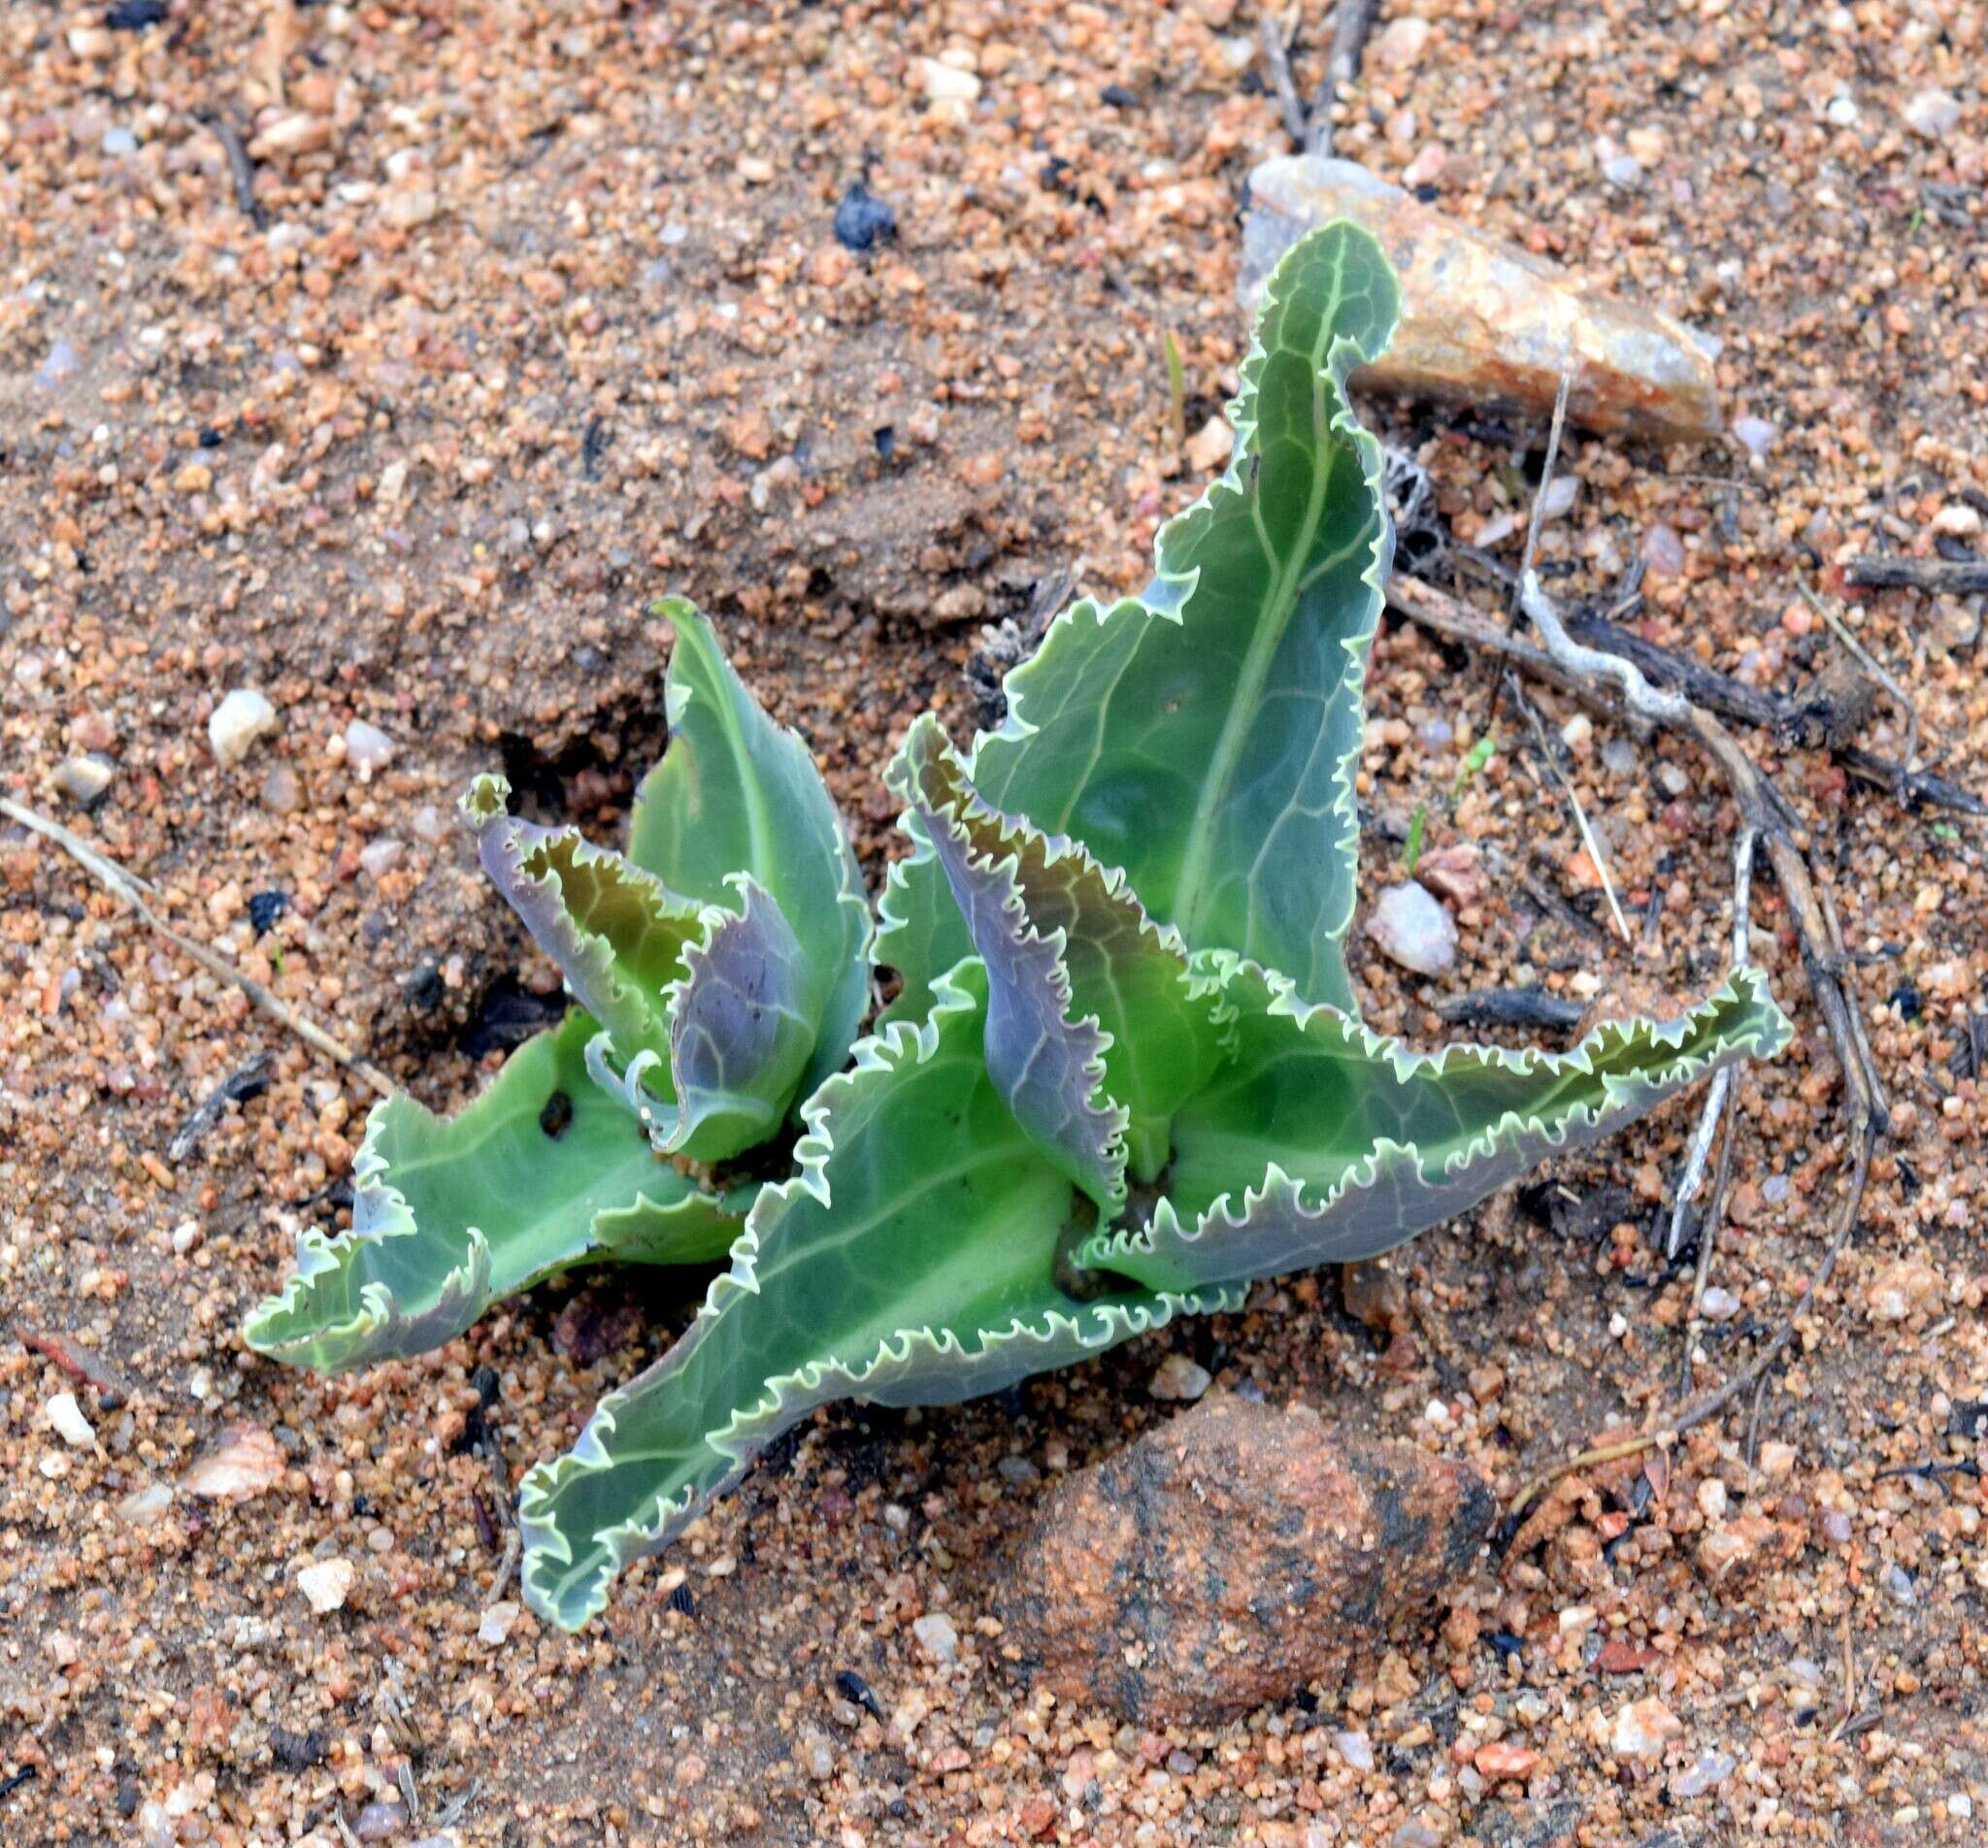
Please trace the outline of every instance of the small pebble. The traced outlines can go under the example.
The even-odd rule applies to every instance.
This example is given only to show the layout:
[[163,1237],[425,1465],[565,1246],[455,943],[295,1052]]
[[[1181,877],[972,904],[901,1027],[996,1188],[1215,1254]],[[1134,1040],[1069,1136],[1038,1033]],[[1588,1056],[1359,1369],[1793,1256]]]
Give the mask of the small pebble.
[[1915,1586],[1909,1574],[1895,1562],[1886,1566],[1882,1576],[1886,1591],[1899,1605],[1908,1608],[1916,1605],[1919,1600]]
[[1916,92],[1906,103],[1904,113],[1906,122],[1922,138],[1935,142],[1943,141],[1958,125],[1962,116],[1962,106],[1950,92],[1937,88],[1927,88]]
[[1734,419],[1731,429],[1734,436],[1755,458],[1766,455],[1779,440],[1780,431],[1776,425],[1752,415],[1742,415]]
[[122,125],[115,125],[105,130],[100,143],[102,152],[109,157],[121,157],[136,152],[139,145],[137,138],[132,130]]
[[294,812],[301,801],[301,791],[298,777],[293,768],[287,763],[279,762],[271,768],[264,780],[259,796],[262,806],[273,812],[282,814]]
[[74,1394],[66,1391],[54,1395],[46,1402],[45,1409],[50,1425],[70,1446],[81,1449],[94,1448],[96,1441],[96,1432],[82,1410]]
[[1643,540],[1642,554],[1646,567],[1652,575],[1662,577],[1678,575],[1684,569],[1685,555],[1680,536],[1670,525],[1660,523],[1650,528]]
[[858,178],[845,192],[834,214],[833,231],[837,241],[849,250],[860,253],[870,251],[877,243],[893,241],[897,234],[897,216],[890,205],[871,192],[866,182]]
[[1003,1480],[1017,1486],[1032,1486],[1041,1481],[1041,1470],[1031,1462],[1023,1457],[1009,1456],[1001,1459],[997,1465],[997,1471]]
[[919,1645],[941,1663],[950,1664],[956,1660],[958,1643],[956,1627],[951,1619],[943,1613],[931,1612],[917,1618],[912,1625],[913,1634]]
[[1771,1480],[1785,1480],[1792,1476],[1798,1459],[1795,1447],[1784,1441],[1771,1440],[1761,1444],[1758,1460],[1762,1475]]
[[1211,1376],[1207,1370],[1183,1355],[1167,1356],[1149,1380],[1148,1392],[1156,1400],[1189,1402],[1201,1399],[1211,1383]]
[[372,841],[359,854],[359,862],[362,869],[369,876],[377,879],[397,865],[404,855],[406,845],[397,839],[387,837]]
[[481,1614],[478,1631],[478,1640],[487,1645],[500,1646],[506,1643],[521,1612],[521,1607],[514,1601],[501,1600],[486,1607]]
[[965,108],[979,98],[982,85],[977,75],[934,57],[924,56],[916,59],[913,66],[927,97],[935,104],[955,106],[963,118]]
[[1446,973],[1456,962],[1458,936],[1456,925],[1446,908],[1419,883],[1409,882],[1387,887],[1377,898],[1366,925],[1367,933],[1389,959],[1416,974],[1432,976]]
[[257,739],[276,728],[278,722],[275,710],[267,698],[256,688],[241,687],[229,691],[210,715],[207,732],[214,754],[225,768],[241,764]]
[[248,1500],[267,1492],[281,1480],[285,1467],[282,1454],[270,1433],[255,1426],[241,1426],[228,1432],[219,1446],[192,1467],[181,1482],[182,1491],[196,1498],[228,1501]]
[[124,1497],[116,1507],[120,1519],[133,1526],[143,1528],[158,1520],[171,1508],[174,1491],[165,1483],[153,1483],[137,1490]]
[[1726,1321],[1738,1314],[1741,1306],[1739,1298],[1729,1291],[1718,1286],[1712,1286],[1706,1289],[1701,1305],[1706,1318],[1715,1321]]
[[1355,1771],[1366,1772],[1374,1769],[1375,1761],[1369,1736],[1364,1731],[1346,1731],[1334,1733],[1334,1744],[1346,1765]]
[[351,1823],[352,1834],[361,1841],[385,1841],[393,1839],[402,1833],[408,1822],[408,1812],[402,1805],[394,1802],[376,1801],[365,1805]]
[[315,1562],[296,1572],[296,1582],[314,1612],[319,1615],[329,1614],[343,1607],[356,1580],[356,1568],[346,1559],[335,1557]]
[[389,762],[395,753],[396,743],[387,734],[363,719],[352,719],[344,732],[347,766],[364,782]]
[[1673,1798],[1686,1801],[1691,1800],[1723,1784],[1737,1767],[1737,1760],[1730,1755],[1717,1751],[1709,1751],[1701,1755],[1691,1766],[1676,1773],[1671,1781],[1670,1789]]
[[53,390],[66,383],[82,370],[82,362],[78,350],[68,339],[57,337],[35,373],[35,385],[45,390]]
[[1411,16],[1394,18],[1374,40],[1371,54],[1373,63],[1380,69],[1397,72],[1408,72],[1420,60],[1433,29],[1427,20]]
[[1185,453],[1189,467],[1197,473],[1209,473],[1225,465],[1234,449],[1235,437],[1232,428],[1220,414],[1211,416],[1186,443]]
[[1632,1703],[1618,1714],[1608,1734],[1608,1749],[1616,1759],[1661,1759],[1668,1742],[1682,1736],[1683,1725],[1661,1700],[1651,1697]]
[[116,776],[116,767],[96,756],[82,756],[65,759],[52,774],[51,781],[59,794],[74,805],[86,808],[100,799],[109,788]]

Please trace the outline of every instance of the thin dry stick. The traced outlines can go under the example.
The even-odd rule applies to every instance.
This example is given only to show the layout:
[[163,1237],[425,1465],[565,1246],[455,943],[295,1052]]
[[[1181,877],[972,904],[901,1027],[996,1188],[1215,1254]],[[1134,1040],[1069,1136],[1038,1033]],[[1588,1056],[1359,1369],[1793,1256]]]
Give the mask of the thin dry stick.
[[1792,1341],[1798,1322],[1805,1316],[1819,1291],[1828,1284],[1856,1226],[1878,1131],[1875,1122],[1866,1122],[1857,1133],[1855,1163],[1843,1207],[1821,1263],[1807,1280],[1786,1318],[1749,1364],[1718,1387],[1643,1433],[1605,1445],[1586,1449],[1539,1473],[1520,1490],[1510,1505],[1510,1514],[1519,1515],[1544,1489],[1562,1477],[1596,1465],[1632,1456],[1651,1448],[1671,1445],[1676,1438],[1724,1410],[1765,1375]]
[[[1674,1259],[1682,1245],[1686,1211],[1703,1181],[1716,1126],[1723,1112],[1731,1086],[1731,1068],[1722,1068],[1711,1082],[1678,1184],[1666,1247],[1666,1258]],[[1733,959],[1736,966],[1748,962],[1750,943],[1750,888],[1757,836],[1752,828],[1743,828],[1735,854]],[[1702,1226],[1698,1276],[1691,1312],[1695,1317],[1703,1293],[1714,1230],[1708,1222]]]
[[1378,0],[1340,0],[1335,10],[1334,38],[1325,72],[1310,106],[1309,134],[1305,139],[1306,150],[1315,155],[1330,155],[1333,144],[1332,111],[1339,94],[1358,77],[1366,41],[1378,6]]
[[1695,1357],[1703,1327],[1702,1306],[1707,1285],[1711,1258],[1716,1245],[1716,1230],[1722,1222],[1738,1138],[1737,1087],[1727,1087],[1720,1155],[1710,1197],[1701,1222],[1700,1244],[1687,1326],[1678,1397],[1688,1399],[1693,1389]]
[[[1520,582],[1532,573],[1543,519],[1543,502],[1552,481],[1564,430],[1571,386],[1571,374],[1564,371],[1560,375],[1545,458],[1540,482],[1532,503],[1520,571]],[[1515,621],[1516,606],[1508,614]]]
[[1844,959],[1839,920],[1825,887],[1820,894],[1803,848],[1797,844],[1787,803],[1740,747],[1724,725],[1678,693],[1653,688],[1635,662],[1575,644],[1533,573],[1521,578],[1521,605],[1538,628],[1553,665],[1576,680],[1600,678],[1616,685],[1629,713],[1693,739],[1723,771],[1745,826],[1765,841],[1802,952],[1806,975],[1841,1066],[1854,1166],[1844,1204],[1824,1256],[1787,1317],[1747,1366],[1714,1390],[1634,1438],[1585,1451],[1538,1475],[1521,1490],[1512,1507],[1519,1512],[1548,1484],[1575,1470],[1670,1441],[1719,1412],[1765,1376],[1793,1339],[1796,1324],[1831,1277],[1858,1221],[1874,1145],[1891,1125],[1881,1083],[1858,1014],[1840,982]]
[[0,796],[0,812],[58,845],[115,895],[125,900],[150,928],[212,974],[240,988],[251,1003],[323,1055],[351,1072],[381,1096],[391,1095],[392,1084],[377,1067],[357,1056],[261,984],[225,961],[216,952],[180,934],[158,916],[145,895],[156,890],[111,860],[62,825],[11,799]]
[[1308,133],[1307,117],[1289,66],[1286,26],[1274,10],[1265,9],[1260,24],[1261,38],[1265,55],[1287,133],[1301,148],[1306,145]]
[[[1647,736],[1649,723],[1628,713],[1620,702],[1603,689],[1564,671],[1535,644],[1511,635],[1452,595],[1418,578],[1396,574],[1385,587],[1389,610],[1429,632],[1516,665],[1527,677],[1566,692],[1591,712],[1630,726],[1639,736]],[[1802,735],[1803,710],[1797,702],[1750,688],[1601,620],[1589,617],[1578,626],[1591,637],[1601,630],[1608,651],[1639,660],[1653,678],[1677,687],[1703,711],[1784,738]],[[1839,742],[1828,746],[1836,761],[1863,780],[1883,787],[1907,804],[1923,804],[1971,815],[1988,815],[1988,806],[1972,793],[1922,769],[1910,769],[1852,745]],[[1457,557],[1468,560],[1468,548],[1451,547]]]
[[1584,848],[1600,878],[1612,918],[1624,941],[1633,942],[1633,937],[1619,902],[1597,838],[1570,779],[1560,770],[1538,710],[1518,687],[1515,676],[1510,676],[1512,695],[1524,711],[1549,774],[1564,794],[1574,818]]
[[1798,579],[1798,589],[1849,653],[1874,679],[1904,713],[1907,724],[1907,735],[1899,775],[1899,792],[1903,798],[1911,772],[1917,767],[1917,748],[1920,721],[1916,705],[1899,682],[1863,645],[1837,614],[1828,608],[1806,583]]
[[229,121],[218,116],[198,116],[221,144],[227,159],[239,210],[259,228],[264,224],[266,215],[255,194],[255,169],[241,135]]

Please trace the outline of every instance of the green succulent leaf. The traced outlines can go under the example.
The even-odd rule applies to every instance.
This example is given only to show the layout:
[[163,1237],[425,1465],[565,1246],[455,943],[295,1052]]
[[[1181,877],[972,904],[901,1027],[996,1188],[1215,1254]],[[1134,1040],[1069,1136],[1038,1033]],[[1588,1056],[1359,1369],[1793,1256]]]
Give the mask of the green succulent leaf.
[[[1009,718],[962,759],[931,716],[914,722],[890,774],[912,852],[889,871],[874,948],[903,990],[843,1070],[870,994],[871,929],[848,841],[805,745],[752,703],[694,609],[671,602],[670,750],[641,790],[626,860],[508,814],[502,781],[482,780],[465,800],[485,864],[583,1004],[559,1030],[521,1049],[482,1099],[447,1123],[401,1097],[376,1110],[358,1167],[353,1232],[303,1238],[297,1276],[248,1326],[259,1349],[320,1368],[418,1351],[461,1330],[491,1298],[584,1261],[678,1262],[730,1252],[690,1327],[651,1369],[603,1401],[570,1454],[531,1470],[521,1495],[525,1597],[559,1625],[584,1624],[628,1561],[665,1544],[780,1432],[832,1399],[945,1403],[1095,1353],[1182,1312],[1238,1303],[1251,1278],[1375,1254],[1458,1212],[1544,1158],[1593,1140],[1732,1060],[1778,1052],[1790,1029],[1752,969],[1675,1020],[1609,1022],[1567,1053],[1408,1049],[1360,1023],[1343,952],[1357,872],[1352,778],[1363,729],[1364,676],[1391,553],[1378,449],[1349,412],[1345,377],[1386,345],[1399,309],[1393,274],[1368,235],[1342,223],[1301,239],[1273,276],[1232,416],[1238,446],[1226,475],[1159,533],[1155,578],[1140,598],[1072,607],[1008,682]],[[772,1140],[803,1096],[791,1178],[720,1196],[700,1171]]]
[[815,1047],[813,1022],[807,1012],[812,985],[800,946],[778,906],[757,883],[742,874],[736,879],[741,908],[737,913],[712,908],[704,913],[704,937],[684,946],[682,974],[662,997],[670,1030],[667,1063],[646,1047],[617,1072],[613,1036],[603,1033],[588,1047],[588,1070],[598,1084],[622,1098],[659,1150],[708,1162],[728,1159],[774,1137],[787,1113]]
[[980,799],[935,718],[915,722],[888,776],[932,846],[991,983],[986,1048],[989,1070],[1016,1116],[1110,1218],[1124,1203],[1127,1155],[1137,1179],[1152,1180],[1166,1160],[1170,1118],[1211,1071],[1218,1051],[1211,985],[1194,975],[1177,934],[1153,924],[1121,874],[1106,870],[1075,840],[1045,836],[1022,818],[1001,814]]
[[1074,1220],[1071,1184],[1015,1121],[988,1075],[982,1052],[988,988],[984,969],[970,960],[935,983],[935,1006],[922,1026],[901,1023],[858,1044],[853,1071],[830,1080],[809,1103],[795,1178],[764,1192],[692,1326],[651,1370],[602,1402],[572,1451],[527,1475],[520,1500],[525,1595],[536,1610],[572,1629],[601,1609],[617,1571],[666,1541],[739,1476],[761,1448],[816,1405],[849,1396],[893,1404],[948,1402],[998,1390],[1028,1374],[1091,1355],[1181,1313],[1238,1302],[1235,1287],[1188,1295],[1133,1291],[1079,1304],[1057,1287],[1058,1262]]
[[259,1305],[247,1321],[246,1339],[259,1352],[325,1372],[419,1353],[460,1335],[487,1306],[550,1275],[589,1262],[692,1263],[721,1256],[741,1228],[745,1201],[719,1199],[657,1156],[621,1108],[588,1080],[583,1055],[599,1025],[578,1008],[560,1025],[518,1047],[484,1093],[453,1118],[441,1118],[403,1092],[375,1106],[353,1171],[352,1227],[337,1238],[310,1229],[299,1238],[296,1270],[282,1291]]
[[1609,1020],[1564,1055],[1455,1045],[1432,1055],[1412,1052],[1333,1008],[1305,1005],[1286,980],[1235,958],[1218,958],[1235,1014],[1235,1053],[1228,1066],[1175,1117],[1175,1155],[1166,1189],[1147,1227],[1094,1235],[1077,1252],[1077,1262],[1162,1288],[1185,1288],[1211,1277],[1271,1275],[1316,1264],[1369,1259],[1459,1213],[1550,1156],[1585,1146],[1735,1059],[1776,1054],[1791,1031],[1756,970],[1739,968],[1719,992],[1673,1021]]
[[816,1024],[807,1089],[843,1066],[869,1005],[871,923],[867,899],[845,829],[804,740],[769,719],[726,660],[708,620],[684,599],[668,599],[655,609],[676,630],[665,691],[670,745],[640,790],[631,824],[629,859],[671,890],[706,906],[735,909],[734,876],[746,874],[772,898],[793,934],[811,992],[802,1008]]
[[912,854],[890,865],[879,900],[875,953],[879,964],[900,974],[900,991],[878,1016],[878,1028],[903,1020],[915,1024],[927,1015],[935,1004],[937,979],[974,951],[973,941],[944,874],[915,814],[901,816],[900,828],[913,843]]
[[1355,422],[1344,394],[1346,374],[1384,349],[1399,315],[1398,286],[1380,248],[1361,229],[1340,222],[1306,237],[1273,274],[1231,419],[1237,442],[1228,471],[1158,535],[1155,578],[1143,595],[1105,609],[1085,599],[1056,619],[1037,655],[1008,676],[1009,717],[975,747],[973,779],[987,802],[1050,833],[1074,835],[1104,864],[1123,869],[1147,910],[1197,948],[1227,948],[1286,973],[1305,999],[1353,1006],[1342,946],[1354,906],[1357,836],[1350,778],[1362,739],[1364,673],[1393,545],[1381,497],[1379,445]]
[[669,891],[657,877],[613,852],[595,847],[574,827],[547,829],[508,813],[510,784],[501,776],[477,777],[460,805],[477,837],[479,855],[485,871],[543,949],[557,963],[573,995],[609,1035],[623,1058],[669,1056],[669,1030],[664,996],[684,975],[684,949],[705,929],[702,906]]

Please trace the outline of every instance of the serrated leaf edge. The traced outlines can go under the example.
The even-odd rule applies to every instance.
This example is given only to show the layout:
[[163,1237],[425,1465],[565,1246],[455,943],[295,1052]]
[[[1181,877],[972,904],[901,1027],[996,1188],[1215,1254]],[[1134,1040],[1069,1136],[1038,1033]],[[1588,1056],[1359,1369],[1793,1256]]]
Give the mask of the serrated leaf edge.
[[[922,1022],[899,1021],[856,1043],[849,1070],[828,1080],[802,1107],[806,1131],[795,1148],[796,1174],[763,1190],[689,1329],[652,1368],[601,1400],[573,1447],[528,1472],[520,1490],[519,1522],[526,1545],[520,1584],[535,1611],[565,1628],[577,1629],[605,1607],[610,1585],[625,1567],[668,1544],[695,1515],[736,1485],[764,1445],[810,1410],[836,1398],[858,1397],[889,1370],[908,1368],[914,1355],[974,1365],[1004,1349],[1005,1384],[1058,1362],[1029,1360],[1030,1351],[1046,1356],[1062,1337],[1074,1345],[1071,1361],[1166,1324],[1176,1315],[1239,1306],[1247,1286],[1227,1283],[1187,1292],[1156,1291],[1130,1303],[1074,1304],[1070,1314],[1052,1311],[1038,1325],[1016,1319],[1006,1328],[977,1330],[971,1350],[953,1329],[925,1326],[895,1331],[862,1362],[815,1361],[766,1381],[759,1400],[734,1408],[704,1439],[731,1465],[722,1478],[675,1496],[659,1493],[647,1513],[587,1536],[585,1544],[604,1548],[608,1562],[585,1591],[581,1606],[561,1602],[543,1585],[545,1564],[570,1568],[575,1558],[572,1542],[558,1525],[554,1503],[561,1486],[575,1475],[615,1465],[607,1443],[615,1431],[614,1412],[638,1389],[654,1389],[684,1367],[718,1317],[740,1296],[756,1295],[762,1213],[771,1221],[784,1203],[803,1191],[824,1206],[831,1203],[824,1172],[833,1153],[832,1114],[862,1076],[930,1060],[939,1051],[942,1022],[981,1005],[958,980],[959,967],[935,982],[935,1006]],[[973,1396],[1001,1387],[962,1380]]]
[[[1679,1047],[1730,1006],[1760,1008],[1763,1017],[1710,1052],[1633,1074],[1600,1073],[1605,1102],[1598,1107],[1576,1099],[1557,1121],[1510,1109],[1453,1151],[1432,1174],[1418,1147],[1380,1136],[1310,1202],[1304,1195],[1311,1183],[1271,1161],[1263,1181],[1245,1190],[1239,1204],[1231,1193],[1217,1198],[1187,1227],[1169,1199],[1161,1197],[1146,1226],[1097,1235],[1078,1248],[1079,1264],[1107,1270],[1249,1228],[1267,1203],[1283,1204],[1297,1218],[1321,1221],[1350,1193],[1370,1189],[1398,1159],[1410,1167],[1415,1183],[1437,1188],[1525,1138],[1542,1139],[1546,1147],[1535,1160],[1597,1138],[1612,1120],[1639,1107],[1632,1093],[1679,1089],[1741,1058],[1774,1056],[1792,1037],[1792,1025],[1769,993],[1764,973],[1752,965],[1736,966],[1720,988],[1691,1008],[1668,1020],[1636,1016],[1603,1022],[1563,1055],[1535,1046],[1517,1049],[1455,1042],[1433,1053],[1416,1052],[1333,1006],[1305,1003],[1283,977],[1220,952],[1233,974],[1250,972],[1274,991],[1271,1012],[1292,1018],[1302,1028],[1316,1014],[1332,1016],[1366,1058],[1388,1063],[1399,1078],[1444,1076],[1453,1059],[1487,1060],[1499,1069],[1528,1076],[1548,1066],[1592,1074],[1603,1053],[1619,1050],[1633,1039],[1646,1038],[1653,1048]],[[1364,1256],[1377,1255],[1428,1228],[1412,1223]]]

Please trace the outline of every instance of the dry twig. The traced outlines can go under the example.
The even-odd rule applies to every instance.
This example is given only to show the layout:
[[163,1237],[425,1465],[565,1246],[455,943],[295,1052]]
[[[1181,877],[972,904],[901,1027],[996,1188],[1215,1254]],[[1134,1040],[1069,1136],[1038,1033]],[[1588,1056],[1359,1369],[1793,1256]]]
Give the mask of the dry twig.
[[[1520,570],[1521,582],[1533,572],[1543,518],[1544,500],[1552,481],[1563,436],[1570,393],[1572,374],[1563,371],[1560,376],[1546,451],[1539,485],[1532,502]],[[1515,621],[1516,607],[1508,614]]]
[[[1784,742],[1804,742],[1822,716],[1797,700],[1753,688],[1692,662],[1599,616],[1567,612],[1563,618],[1574,637],[1635,662],[1653,684],[1679,689],[1694,705],[1721,718],[1767,731]],[[1461,600],[1420,579],[1397,574],[1386,586],[1389,610],[1427,631],[1512,664],[1528,677],[1569,694],[1592,713],[1629,724],[1640,735],[1650,729],[1606,690],[1562,670],[1541,648],[1520,637],[1511,636]],[[1988,816],[1988,802],[1927,770],[1909,769],[1863,748],[1822,741],[1848,773],[1890,791],[1910,804],[1923,804],[1975,816]]]
[[1308,127],[1305,110],[1300,100],[1289,63],[1287,27],[1276,11],[1266,8],[1260,22],[1261,40],[1274,89],[1277,98],[1285,128],[1292,140],[1302,148],[1307,144]]
[[1582,1003],[1554,995],[1537,984],[1524,987],[1493,989],[1452,997],[1437,1003],[1437,1014],[1447,1025],[1476,1028],[1488,1026],[1538,1028],[1565,1032],[1574,1029],[1587,1012]]
[[156,889],[129,873],[62,825],[11,799],[0,796],[0,812],[58,845],[115,895],[125,900],[150,928],[213,975],[239,987],[251,1003],[317,1051],[352,1072],[381,1096],[391,1095],[392,1084],[374,1065],[352,1053],[262,984],[237,969],[212,949],[182,935],[164,922],[147,900]]
[[[1722,1068],[1711,1082],[1678,1182],[1665,1256],[1674,1260],[1682,1246],[1687,1208],[1703,1181],[1713,1137],[1731,1089],[1731,1068]],[[1733,962],[1741,966],[1750,959],[1750,891],[1757,839],[1755,830],[1743,827],[1735,853]],[[1695,1317],[1704,1287],[1714,1230],[1707,1218],[1702,1222],[1699,1268],[1692,1308]]]
[[201,116],[196,118],[204,123],[222,145],[227,160],[239,209],[259,230],[266,222],[266,215],[254,190],[255,170],[241,134],[229,121],[218,116]]
[[1366,42],[1378,7],[1378,0],[1339,0],[1335,10],[1333,41],[1325,71],[1309,109],[1309,134],[1303,138],[1308,152],[1317,155],[1330,155],[1333,144],[1332,111],[1340,93],[1358,77]]
[[1537,709],[1519,687],[1515,676],[1509,676],[1511,695],[1527,717],[1538,748],[1551,776],[1560,788],[1572,810],[1582,844],[1600,878],[1610,914],[1624,942],[1634,941],[1599,842],[1572,782],[1562,771]]
[[1908,587],[1932,593],[1957,595],[1988,590],[1988,561],[1891,557],[1868,555],[1853,560],[1844,570],[1845,580],[1853,586],[1878,588]]
[[[1636,662],[1577,643],[1532,573],[1521,578],[1520,602],[1545,643],[1543,678],[1590,694],[1598,681],[1615,688],[1622,710],[1650,727],[1674,732],[1695,742],[1723,773],[1746,829],[1764,843],[1788,908],[1808,983],[1840,1064],[1853,1162],[1850,1184],[1825,1254],[1785,1319],[1750,1362],[1720,1386],[1633,1437],[1583,1451],[1535,1477],[1520,1490],[1511,1510],[1519,1513],[1550,1483],[1575,1470],[1666,1443],[1720,1412],[1763,1379],[1791,1342],[1798,1322],[1830,1280],[1858,1222],[1874,1144],[1889,1128],[1889,1111],[1861,1021],[1839,976],[1845,962],[1839,918],[1826,888],[1818,889],[1787,801],[1751,761],[1720,721],[1679,693],[1655,688]],[[1526,658],[1502,644],[1513,641],[1484,622],[1496,652],[1521,666]]]

